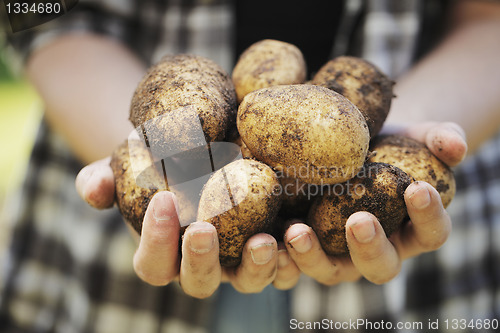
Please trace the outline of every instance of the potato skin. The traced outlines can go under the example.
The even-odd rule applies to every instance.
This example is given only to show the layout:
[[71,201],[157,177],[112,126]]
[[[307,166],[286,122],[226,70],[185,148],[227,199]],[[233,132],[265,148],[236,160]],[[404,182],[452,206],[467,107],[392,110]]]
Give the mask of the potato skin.
[[276,40],[266,39],[253,44],[241,54],[233,70],[232,75],[233,82],[235,86],[238,102],[242,101],[245,95],[258,89],[276,85],[287,84],[295,84],[302,83],[306,80],[307,71],[306,64],[302,53],[299,48],[292,44]]
[[318,86],[301,84],[276,86],[260,89],[249,94],[243,100],[238,109],[237,126],[242,139],[255,158],[267,164],[288,177],[295,177],[306,183],[319,184],[332,184],[342,182],[354,176],[361,169],[367,154],[369,142],[369,134],[366,122],[356,107],[343,96],[331,90]]
[[368,211],[377,217],[388,237],[401,226],[408,216],[404,199],[404,191],[412,181],[411,177],[401,170],[391,165],[383,163],[367,163],[357,176],[345,183],[332,186],[329,192],[325,187],[325,193],[314,201],[308,217],[308,223],[314,230],[324,250],[328,255],[343,256],[349,253],[345,236],[346,232],[345,225],[349,216],[358,211]]
[[214,225],[217,230],[219,241],[219,254],[221,265],[227,267],[235,266],[240,263],[244,245],[251,236],[261,232],[272,232],[273,224],[281,204],[281,197],[276,191],[279,185],[278,177],[270,167],[260,162],[249,159],[242,159],[230,163],[213,174],[203,188],[200,200],[197,220],[206,221]]
[[126,221],[140,234],[142,230],[142,222],[144,218],[147,207],[154,194],[165,187],[165,182],[155,168],[148,168],[146,173],[142,174],[141,178],[143,186],[138,185],[134,173],[134,168],[132,167],[133,159],[142,166],[137,165],[137,169],[152,165],[152,159],[148,149],[139,141],[132,141],[125,141],[114,150],[110,163],[113,173],[115,181],[115,200],[119,210]]
[[432,185],[439,193],[445,208],[451,203],[456,191],[456,182],[452,170],[442,162],[422,143],[410,138],[399,135],[390,135],[388,136],[379,136],[373,140],[371,149],[375,153],[369,159],[370,162],[384,162],[395,166],[401,169],[418,181],[425,181]]
[[[200,56],[184,54],[164,56],[157,64],[152,66],[137,87],[132,99],[130,113],[130,121],[137,128],[148,123],[148,139],[151,145],[168,152],[172,150],[172,146],[189,148],[198,143],[192,141],[202,141],[197,145],[203,145],[203,138],[208,142],[219,141],[230,138],[234,134],[237,105],[235,90],[230,76],[218,65],[212,61]],[[171,114],[174,119],[161,119],[156,117]],[[197,130],[201,123],[202,135]]]
[[[137,140],[129,140],[124,142],[114,150],[110,163],[113,173],[115,181],[115,201],[121,214],[139,235],[141,234],[143,221],[147,208],[153,196],[159,191],[168,190],[175,194],[178,201],[177,212],[180,221],[195,221],[196,213],[195,200],[178,190],[169,188],[159,168],[159,165],[154,163],[149,148],[145,146],[144,142]],[[169,180],[176,180],[171,178],[169,175]]]
[[393,82],[379,69],[369,62],[360,58],[347,56],[342,56],[331,60],[321,67],[311,81],[311,83],[329,88],[341,94],[350,100],[353,104],[357,106],[366,119],[369,129],[372,138],[379,133],[389,112],[393,95]]

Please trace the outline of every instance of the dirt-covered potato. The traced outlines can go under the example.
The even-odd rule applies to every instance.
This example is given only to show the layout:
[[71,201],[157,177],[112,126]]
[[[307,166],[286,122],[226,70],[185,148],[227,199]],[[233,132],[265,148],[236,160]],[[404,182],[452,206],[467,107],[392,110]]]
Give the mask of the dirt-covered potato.
[[344,255],[348,254],[345,225],[349,216],[356,212],[363,211],[369,212],[377,217],[388,238],[406,220],[407,214],[404,198],[404,191],[412,181],[411,177],[401,170],[388,164],[382,163],[367,163],[356,177],[342,184],[336,184],[324,189],[323,195],[315,199],[309,213],[308,223],[316,233],[324,251],[330,255]]
[[273,224],[281,204],[281,196],[276,192],[279,187],[279,181],[273,170],[268,166],[260,162],[249,159],[242,159],[230,163],[213,174],[203,188],[200,200],[197,220],[210,222],[216,227],[219,239],[219,254],[221,265],[229,267],[240,264],[244,244],[251,236],[263,232],[272,232]]
[[365,119],[354,105],[343,96],[331,90],[318,86],[301,84],[275,86],[257,90],[247,95],[241,103],[238,110],[237,127],[242,139],[255,158],[267,164],[285,176],[297,178],[306,183],[321,184],[332,184],[342,182],[353,177],[361,169],[367,154],[369,142],[369,133]]
[[212,61],[201,56],[182,54],[165,56],[158,63],[151,67],[137,87],[132,99],[130,113],[130,120],[136,128],[143,126],[142,130],[152,148],[154,154],[170,154],[174,151],[184,151],[200,147],[205,147],[206,142],[221,141],[230,138],[235,127],[235,119],[237,108],[236,96],[234,86],[230,77],[221,67]]
[[179,221],[187,221],[194,222],[196,215],[196,208],[193,201],[186,197],[185,193],[176,190],[168,187],[162,174],[159,170],[159,165],[154,163],[149,149],[145,146],[143,141],[135,140],[129,140],[124,142],[116,148],[112,155],[110,165],[114,174],[115,184],[115,200],[119,210],[126,221],[141,235],[143,221],[147,207],[153,196],[160,190],[169,190],[175,194],[179,202],[178,208]]
[[[120,212],[126,221],[140,234],[142,229],[142,222],[149,202],[156,192],[165,187],[165,183],[158,173],[155,168],[151,168],[152,160],[147,147],[144,147],[141,141],[130,141],[130,148],[128,140],[124,142],[113,152],[110,164],[115,178],[115,190],[116,202]],[[146,172],[139,174],[138,170],[143,170]],[[137,164],[132,167],[133,159]],[[140,177],[140,185],[138,184],[137,177]]]
[[242,53],[233,70],[232,77],[239,103],[243,99],[246,94],[261,88],[277,85],[286,84],[296,84],[305,82],[307,73],[306,64],[302,53],[297,47],[292,44],[276,40],[266,39],[253,44]]
[[313,84],[324,86],[337,92],[348,98],[361,112],[365,116],[370,132],[370,136],[373,137],[380,131],[388,114],[393,96],[393,82],[382,72],[375,66],[369,62],[360,58],[345,56],[341,56],[329,61],[316,73],[311,82]]
[[374,139],[371,148],[374,153],[368,161],[375,162],[384,162],[396,166],[404,171],[418,181],[425,181],[435,187],[439,193],[444,207],[447,207],[454,197],[456,190],[455,178],[451,169],[437,158],[424,144],[408,137],[397,135],[392,135],[388,136],[380,136]]

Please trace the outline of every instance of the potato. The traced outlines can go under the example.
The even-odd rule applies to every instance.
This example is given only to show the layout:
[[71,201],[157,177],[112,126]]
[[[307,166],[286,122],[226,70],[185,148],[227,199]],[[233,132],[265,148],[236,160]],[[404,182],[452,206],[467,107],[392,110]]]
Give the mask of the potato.
[[287,177],[298,178],[305,183],[322,184],[332,184],[342,182],[356,175],[363,165],[367,154],[369,142],[369,134],[366,122],[356,107],[342,95],[323,87],[303,84],[276,86],[260,89],[247,95],[238,108],[237,127],[243,141],[256,159],[262,161]]
[[[141,235],[142,223],[148,205],[151,199],[157,191],[165,187],[165,183],[158,173],[155,168],[149,168],[152,164],[152,160],[148,150],[143,146],[141,141],[131,141],[130,150],[128,141],[125,141],[113,152],[110,164],[115,178],[115,190],[116,202],[120,212],[126,221]],[[137,170],[142,169],[146,171],[140,175],[142,187],[136,183],[136,175],[131,164],[131,158],[138,162]]]
[[324,251],[329,255],[348,255],[348,250],[345,236],[346,232],[345,225],[349,216],[358,211],[368,211],[377,217],[388,237],[401,226],[406,219],[407,213],[404,198],[404,191],[412,180],[405,172],[391,165],[383,163],[367,163],[356,177],[342,184],[338,184],[323,188],[325,192],[313,202],[308,218],[308,223],[316,233]]
[[217,230],[219,241],[219,254],[221,265],[229,267],[238,265],[240,263],[244,245],[251,236],[263,232],[272,232],[273,224],[281,204],[281,196],[276,192],[279,188],[279,181],[273,170],[268,166],[260,162],[249,159],[242,159],[230,163],[213,174],[203,188],[199,204],[197,220],[210,222]]
[[[278,177],[281,185],[282,199],[282,205],[278,215],[285,218],[288,217],[299,218],[306,217],[313,198],[318,191],[317,185],[306,184],[296,178],[288,177],[278,174]],[[242,157],[248,159],[255,159],[254,157],[244,142],[243,142],[240,136],[234,143],[240,147]],[[313,189],[311,192],[311,185]]]
[[266,39],[253,44],[241,54],[239,59],[233,70],[232,77],[235,86],[238,102],[241,102],[245,95],[258,89],[276,85],[287,84],[295,84],[304,82],[307,74],[306,64],[301,51],[295,45],[281,41]]
[[311,82],[314,84],[326,87],[335,91],[341,94],[350,100],[353,104],[357,106],[366,119],[372,139],[379,132],[388,114],[393,96],[393,82],[375,66],[369,62],[359,58],[346,56],[342,56],[331,60],[327,63],[316,73]]
[[439,193],[444,207],[448,206],[454,197],[456,190],[456,185],[454,176],[452,170],[435,156],[431,152],[424,144],[408,137],[397,135],[391,135],[389,136],[380,136],[374,139],[372,147],[374,154],[370,157],[369,161],[374,162],[384,162],[396,166],[404,171],[418,181],[425,181],[435,187]]
[[129,140],[124,142],[113,152],[110,164],[114,175],[115,183],[115,200],[119,210],[126,221],[132,226],[134,230],[141,234],[143,221],[147,207],[153,196],[160,190],[169,190],[175,194],[179,202],[177,207],[179,220],[182,221],[194,222],[196,215],[196,211],[195,202],[184,193],[173,188],[168,187],[158,165],[154,163],[149,149],[145,146],[143,142],[138,140]]
[[200,56],[182,54],[165,56],[158,63],[151,67],[138,86],[132,98],[130,113],[130,119],[135,128],[140,128],[147,139],[154,155],[170,155],[182,151],[205,148],[207,142],[230,140],[235,128],[235,119],[237,108],[236,96],[234,86],[230,77],[222,68],[212,61]]

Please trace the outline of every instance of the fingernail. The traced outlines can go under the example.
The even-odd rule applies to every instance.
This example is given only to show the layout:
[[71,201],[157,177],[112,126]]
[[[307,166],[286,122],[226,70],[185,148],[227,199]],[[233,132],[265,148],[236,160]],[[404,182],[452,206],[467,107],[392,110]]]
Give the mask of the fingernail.
[[286,250],[287,249],[282,249],[278,251],[278,267],[281,268],[286,267],[290,262],[290,258]]
[[[454,149],[454,156],[455,160],[453,162],[455,165],[461,162],[466,158],[467,154],[466,155],[467,149],[466,135],[465,132],[457,125],[449,125],[449,130],[459,138],[455,141],[458,142],[463,141],[463,144],[457,144],[453,147]],[[450,139],[450,142],[452,142],[455,140]]]
[[289,241],[289,245],[296,251],[299,253],[305,253],[311,249],[312,247],[312,242],[310,237],[308,233],[304,233],[297,236],[293,238],[293,239]]
[[264,243],[266,244],[261,244],[251,248],[251,256],[254,263],[258,265],[263,265],[268,263],[272,258],[274,254],[274,249],[273,244],[269,243]]
[[464,131],[463,130],[459,125],[452,123],[448,123],[447,125],[447,129],[452,132],[459,135],[460,138],[465,139],[466,136]]
[[352,223],[349,227],[357,242],[365,244],[371,242],[375,236],[376,232],[374,224],[372,220],[368,219],[369,220],[362,220]]
[[171,200],[171,194],[167,192],[163,193],[159,193],[154,196],[153,201],[154,199],[153,206],[153,217],[154,217],[156,221],[167,221],[173,218],[172,214],[172,210],[170,206],[170,204],[166,204],[167,200]]
[[215,240],[215,236],[213,231],[209,230],[199,230],[191,234],[189,244],[191,251],[192,251],[198,254],[202,254],[206,253],[210,251],[214,248]]
[[77,176],[76,180],[77,184],[76,188],[81,198],[87,201],[87,194],[86,196],[87,186],[89,180],[92,176],[94,174],[95,170],[92,165],[88,165],[81,170]]
[[417,185],[421,187],[420,188],[413,192],[409,197],[410,202],[412,206],[420,210],[425,208],[430,205],[431,199],[430,194],[427,188],[423,185]]

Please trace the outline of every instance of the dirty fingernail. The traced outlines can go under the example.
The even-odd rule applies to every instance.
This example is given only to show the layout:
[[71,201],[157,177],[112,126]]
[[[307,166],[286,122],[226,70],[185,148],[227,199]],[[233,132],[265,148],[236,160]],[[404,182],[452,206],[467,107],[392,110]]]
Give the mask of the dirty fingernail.
[[428,190],[424,185],[420,185],[420,187],[409,196],[409,199],[413,207],[417,208],[418,209],[425,209],[430,204],[431,200],[430,194]]
[[370,219],[363,220],[357,221],[351,224],[349,228],[357,241],[364,244],[372,241],[376,234],[374,222]]
[[261,244],[251,248],[251,256],[254,263],[258,265],[263,265],[268,263],[273,257],[275,251],[272,243],[265,243],[265,244]]
[[214,248],[215,242],[215,236],[213,231],[207,230],[202,230],[194,232],[191,236],[189,244],[192,251],[198,254],[202,254],[207,253]]
[[167,192],[163,193],[158,193],[158,194],[154,196],[153,201],[154,199],[153,206],[153,215],[156,221],[167,221],[173,218],[172,211],[171,207],[168,207],[171,205],[166,205],[167,200],[171,200],[171,194]]
[[312,247],[312,242],[310,237],[308,233],[304,233],[297,236],[293,238],[293,239],[289,241],[289,245],[296,251],[299,253],[305,253],[311,249]]

